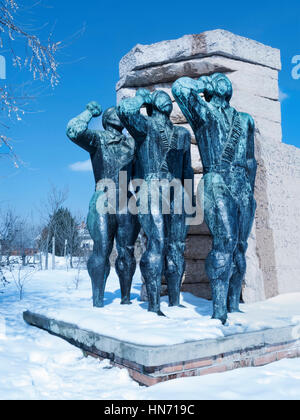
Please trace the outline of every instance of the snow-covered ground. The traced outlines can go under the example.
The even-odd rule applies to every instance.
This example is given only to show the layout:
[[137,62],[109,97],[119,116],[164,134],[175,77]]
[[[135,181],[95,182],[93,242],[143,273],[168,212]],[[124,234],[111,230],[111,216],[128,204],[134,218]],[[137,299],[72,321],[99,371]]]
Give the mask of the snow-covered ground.
[[241,369],[235,371],[195,378],[180,379],[161,384],[148,389],[140,386],[131,380],[126,370],[112,369],[107,361],[101,362],[92,358],[84,358],[80,350],[60,339],[25,324],[22,318],[22,312],[27,309],[34,311],[44,311],[50,315],[77,323],[84,327],[93,328],[103,333],[125,338],[129,341],[156,345],[205,338],[210,338],[240,332],[265,328],[269,326],[297,325],[300,321],[300,294],[287,295],[254,305],[243,305],[244,314],[230,316],[228,325],[224,327],[217,321],[210,320],[211,304],[204,300],[196,298],[189,294],[183,294],[182,299],[186,309],[168,308],[166,299],[163,299],[162,308],[168,318],[159,318],[147,312],[145,304],[139,301],[140,275],[136,274],[132,291],[133,303],[130,307],[121,307],[117,279],[113,271],[107,283],[106,306],[102,311],[91,308],[91,297],[90,282],[86,271],[81,271],[78,291],[75,287],[77,270],[63,270],[63,262],[56,271],[45,271],[34,273],[33,278],[25,285],[24,298],[20,303],[14,283],[7,286],[4,294],[0,296],[0,399],[124,399],[128,400],[151,399],[284,399],[300,399],[300,359],[284,360],[265,367]]

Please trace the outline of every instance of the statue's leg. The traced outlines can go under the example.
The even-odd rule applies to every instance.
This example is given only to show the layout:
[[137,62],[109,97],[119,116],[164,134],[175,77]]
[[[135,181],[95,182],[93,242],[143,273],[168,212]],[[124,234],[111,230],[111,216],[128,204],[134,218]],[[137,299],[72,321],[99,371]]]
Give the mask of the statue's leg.
[[136,269],[136,261],[134,253],[135,245],[140,229],[140,225],[137,216],[128,214],[126,215],[118,215],[117,217],[118,225],[116,237],[116,243],[118,255],[116,262],[116,271],[119,277],[121,292],[121,304],[130,304],[130,294],[132,283],[132,279]]
[[184,256],[185,246],[185,242],[187,234],[187,228],[185,222],[185,216],[183,215],[171,214],[168,218],[168,243],[165,262],[165,272],[164,272],[168,287],[169,306],[180,306],[180,295],[182,280],[185,269],[185,261]]
[[104,306],[104,293],[107,279],[110,272],[110,263],[109,258],[113,248],[114,238],[117,224],[115,215],[99,215],[96,210],[90,208],[90,212],[88,218],[88,228],[91,236],[94,241],[94,245],[93,252],[88,262],[88,271],[92,281],[93,299],[93,305],[100,308]]
[[241,296],[242,286],[246,271],[246,253],[248,246],[248,241],[253,224],[256,207],[256,201],[252,198],[249,201],[247,206],[240,206],[238,216],[239,237],[237,246],[233,257],[234,267],[234,271],[230,280],[228,296],[228,312],[232,313],[235,312],[240,312],[239,307]]
[[147,246],[146,251],[143,255],[140,264],[141,272],[145,280],[149,302],[148,311],[157,313],[159,315],[163,315],[160,309],[160,304],[161,284],[164,266],[164,262],[166,249],[165,236],[165,226],[164,216],[161,214],[144,214],[139,216],[139,220],[147,238]]
[[228,297],[229,281],[232,275],[233,265],[233,257],[237,242],[237,206],[222,178],[219,174],[209,174],[205,176],[205,220],[213,236],[213,248],[206,260],[206,271],[211,283],[213,302],[213,319],[220,319],[224,325],[227,319],[227,301]]

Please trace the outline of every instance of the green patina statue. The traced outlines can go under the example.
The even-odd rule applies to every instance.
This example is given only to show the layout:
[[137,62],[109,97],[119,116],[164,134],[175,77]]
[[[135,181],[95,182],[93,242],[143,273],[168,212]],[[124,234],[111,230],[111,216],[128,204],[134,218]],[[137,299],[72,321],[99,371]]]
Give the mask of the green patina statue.
[[[92,281],[93,297],[93,303],[95,307],[104,307],[104,294],[106,282],[110,272],[110,258],[115,238],[118,255],[116,262],[116,269],[120,283],[122,304],[130,304],[130,295],[132,280],[136,267],[134,252],[134,246],[140,230],[140,226],[137,217],[128,213],[122,214],[117,207],[108,213],[99,211],[97,204],[98,200],[104,194],[102,181],[108,179],[113,182],[115,196],[120,197],[119,191],[123,188],[123,193],[127,199],[127,187],[131,177],[133,160],[135,152],[135,144],[133,139],[122,134],[124,127],[120,121],[114,107],[107,109],[103,114],[102,124],[105,131],[87,129],[92,117],[99,117],[102,113],[101,107],[95,102],[90,102],[83,113],[70,121],[67,128],[67,136],[75,143],[90,153],[96,185],[96,191],[91,200],[88,218],[88,228],[94,243],[93,253],[88,262],[88,270]],[[126,185],[120,185],[119,176],[121,171],[127,172]]]
[[[161,193],[161,199],[170,202],[170,214],[164,214],[161,207],[155,203],[151,194],[151,185],[157,181],[164,181],[168,184],[176,179],[181,188],[185,179],[193,180],[194,174],[191,165],[190,142],[190,134],[186,129],[174,126],[170,120],[170,115],[173,108],[170,96],[163,91],[156,91],[152,94],[146,89],[139,89],[134,98],[128,98],[123,100],[118,107],[117,111],[121,121],[136,142],[136,167],[135,176],[143,180],[147,186],[147,202],[151,202],[149,211],[145,214],[139,213],[139,220],[147,238],[147,247],[140,264],[142,274],[145,280],[149,302],[149,311],[162,315],[160,308],[160,297],[162,276],[164,275],[167,281],[170,306],[180,306],[180,294],[181,284],[185,268],[184,253],[187,230],[184,211],[178,214],[174,211],[175,199],[182,200],[182,188],[175,198],[176,192],[170,198]],[[148,116],[142,115],[141,110],[145,106],[147,110]]]
[[254,138],[255,128],[253,119],[249,114],[237,112],[230,104],[233,91],[231,81],[223,74],[217,73],[209,77],[204,76],[197,80],[186,77],[181,78],[173,84],[172,92],[180,108],[194,131],[204,169],[204,208],[205,220],[213,236],[213,248],[206,261],[206,271],[211,283],[213,299],[213,318],[220,319],[225,325],[228,312],[238,312],[241,295],[242,284],[246,270],[246,258],[247,244],[253,223],[256,207],[254,196],[254,190],[257,167],[254,151]]

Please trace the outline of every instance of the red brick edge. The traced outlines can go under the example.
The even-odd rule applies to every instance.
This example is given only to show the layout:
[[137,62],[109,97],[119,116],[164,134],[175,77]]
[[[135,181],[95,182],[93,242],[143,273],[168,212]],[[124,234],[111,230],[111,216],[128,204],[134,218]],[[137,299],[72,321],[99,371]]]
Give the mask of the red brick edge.
[[153,367],[147,367],[101,352],[95,349],[91,351],[85,351],[84,355],[95,357],[101,360],[110,359],[111,365],[122,369],[126,368],[131,378],[140,384],[146,386],[152,386],[158,383],[185,377],[201,376],[215,373],[219,373],[245,367],[257,367],[266,365],[285,358],[295,358],[300,357],[300,345],[299,341],[294,341],[270,346],[266,346],[242,350],[235,352],[216,355],[209,358],[204,358],[191,361],[184,361],[179,363]]

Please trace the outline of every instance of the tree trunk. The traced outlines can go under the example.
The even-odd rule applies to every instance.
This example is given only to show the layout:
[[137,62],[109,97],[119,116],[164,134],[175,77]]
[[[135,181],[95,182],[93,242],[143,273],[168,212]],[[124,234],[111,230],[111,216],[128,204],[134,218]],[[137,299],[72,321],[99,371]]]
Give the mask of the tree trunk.
[[50,238],[48,233],[47,236],[46,250],[45,259],[45,270],[48,270],[48,260],[49,246]]
[[55,236],[53,236],[52,241],[52,270],[55,270]]

